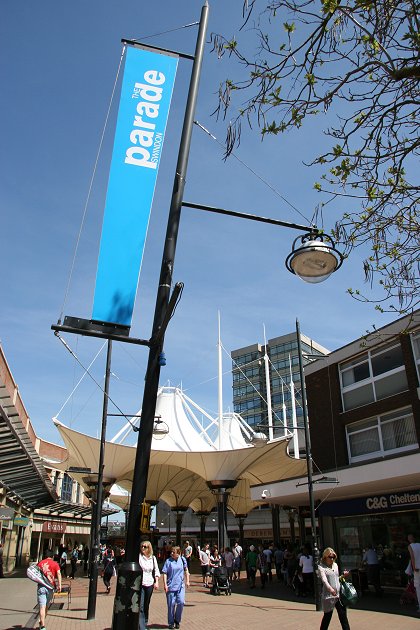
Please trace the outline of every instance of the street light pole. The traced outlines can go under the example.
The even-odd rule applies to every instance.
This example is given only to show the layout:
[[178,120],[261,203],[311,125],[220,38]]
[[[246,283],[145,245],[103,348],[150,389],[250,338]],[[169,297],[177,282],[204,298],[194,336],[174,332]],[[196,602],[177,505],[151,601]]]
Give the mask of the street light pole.
[[109,384],[111,369],[112,341],[108,338],[106,365],[101,432],[99,458],[96,491],[96,501],[93,505],[93,509],[91,529],[91,540],[89,558],[89,588],[88,597],[87,620],[95,619],[97,588],[100,536],[100,528],[102,512],[103,494],[103,477],[105,450],[106,432],[109,392]]
[[313,467],[311,449],[311,443],[309,427],[309,422],[307,408],[306,391],[302,355],[300,329],[300,325],[298,319],[296,321],[296,328],[298,351],[299,368],[301,385],[301,394],[304,424],[305,444],[305,448],[307,468],[308,489],[310,508],[311,531],[314,577],[314,589],[316,610],[321,611],[321,607],[319,583],[318,574],[317,574],[320,556],[317,537],[314,499],[313,490]]
[[194,119],[207,27],[209,8],[207,0],[202,10],[186,107],[166,233],[149,353],[145,382],[140,425],[138,437],[127,530],[125,562],[120,566],[114,605],[113,630],[137,630],[139,623],[140,590],[142,573],[138,560],[139,555],[141,507],[146,497],[147,482],[160,372],[160,357],[163,348],[164,334],[160,334],[167,310],[169,301],[178,232]]

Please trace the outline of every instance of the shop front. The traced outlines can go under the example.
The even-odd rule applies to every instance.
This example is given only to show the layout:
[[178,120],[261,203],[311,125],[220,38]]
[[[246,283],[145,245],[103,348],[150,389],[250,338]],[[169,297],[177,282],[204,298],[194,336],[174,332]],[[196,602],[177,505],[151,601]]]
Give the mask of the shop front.
[[409,560],[407,536],[410,532],[420,537],[420,490],[377,495],[321,504],[316,512],[321,518],[324,544],[329,545],[333,541],[339,557],[341,568],[351,570],[364,569],[363,556],[369,544],[373,545],[377,552],[382,586],[405,586],[407,579],[405,572]]

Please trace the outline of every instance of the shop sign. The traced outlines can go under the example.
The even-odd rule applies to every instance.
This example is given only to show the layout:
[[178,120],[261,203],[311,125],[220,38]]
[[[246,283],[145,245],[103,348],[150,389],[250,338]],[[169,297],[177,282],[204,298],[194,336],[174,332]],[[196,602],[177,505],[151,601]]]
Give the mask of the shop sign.
[[374,495],[341,501],[325,503],[320,506],[317,511],[318,515],[323,516],[335,516],[378,513],[394,511],[403,511],[416,509],[420,509],[420,490],[399,492],[388,494]]
[[28,517],[18,516],[14,518],[14,525],[26,527],[29,523],[29,519]]
[[42,531],[47,533],[54,534],[61,534],[65,533],[66,529],[66,524],[61,522],[47,521],[43,523]]
[[4,506],[0,506],[0,521],[8,521],[13,519],[15,513],[14,509]]
[[246,538],[259,538],[263,539],[272,537],[272,529],[248,529],[250,530],[245,529],[244,534]]

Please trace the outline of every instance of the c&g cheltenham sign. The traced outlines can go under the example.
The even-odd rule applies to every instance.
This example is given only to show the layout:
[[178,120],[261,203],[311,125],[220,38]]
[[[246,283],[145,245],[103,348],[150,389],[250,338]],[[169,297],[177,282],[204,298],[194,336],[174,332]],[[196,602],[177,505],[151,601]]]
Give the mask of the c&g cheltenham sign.
[[397,492],[389,494],[384,494],[374,495],[352,499],[325,503],[319,506],[318,513],[321,516],[337,516],[378,513],[396,511],[403,511],[416,509],[420,509],[420,490],[413,490],[411,491]]

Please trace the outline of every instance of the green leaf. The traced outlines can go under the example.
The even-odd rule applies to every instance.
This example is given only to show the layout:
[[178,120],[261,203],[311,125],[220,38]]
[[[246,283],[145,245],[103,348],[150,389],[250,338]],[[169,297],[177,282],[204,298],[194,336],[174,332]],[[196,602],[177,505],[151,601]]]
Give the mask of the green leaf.
[[294,32],[296,27],[294,23],[288,23],[286,22],[282,24],[287,33],[290,34]]

